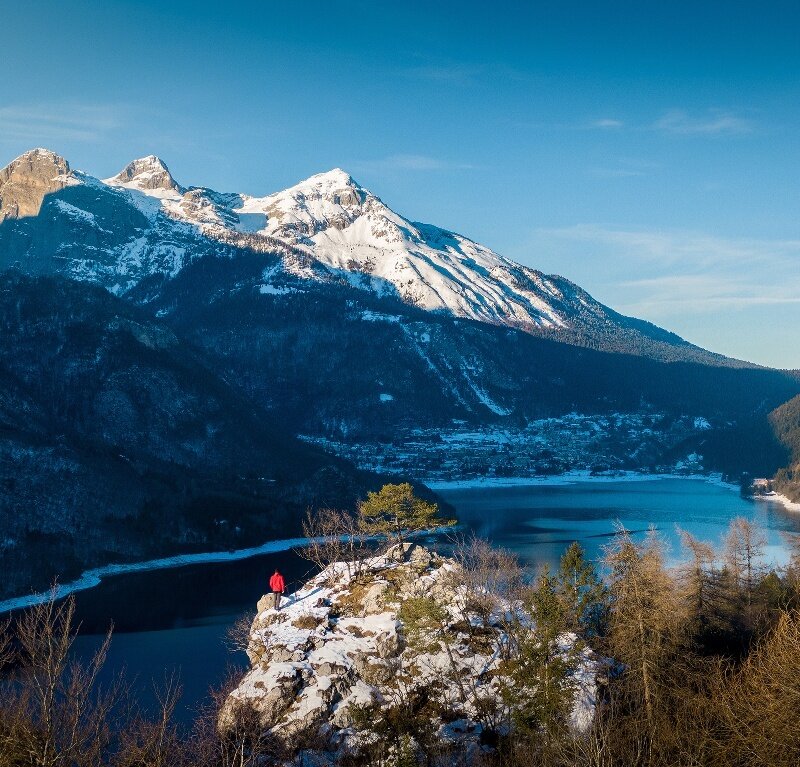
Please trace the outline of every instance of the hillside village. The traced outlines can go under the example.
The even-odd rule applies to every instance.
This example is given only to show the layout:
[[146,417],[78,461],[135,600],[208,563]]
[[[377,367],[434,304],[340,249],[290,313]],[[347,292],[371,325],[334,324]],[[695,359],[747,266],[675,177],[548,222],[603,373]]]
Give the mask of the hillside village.
[[483,478],[527,478],[576,471],[604,474],[627,471],[686,474],[702,473],[704,457],[696,451],[696,444],[712,426],[704,417],[674,417],[661,414],[618,413],[606,415],[584,415],[572,413],[561,417],[533,421],[524,427],[490,427],[479,429],[458,423],[449,429],[399,429],[390,442],[367,442],[306,436],[302,438],[354,463],[361,469],[437,482],[460,481]]

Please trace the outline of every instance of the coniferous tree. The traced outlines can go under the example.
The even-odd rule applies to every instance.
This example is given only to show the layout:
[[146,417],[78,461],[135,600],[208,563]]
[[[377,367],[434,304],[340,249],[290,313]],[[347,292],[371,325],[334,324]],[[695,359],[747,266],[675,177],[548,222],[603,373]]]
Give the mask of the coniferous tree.
[[[577,663],[579,648],[576,644],[570,646],[561,641],[566,630],[566,616],[558,591],[558,580],[545,570],[521,599],[532,623],[524,621],[516,625],[511,633],[517,648],[507,666],[513,684],[504,691],[515,728],[518,732],[539,733],[545,752],[566,729],[575,687],[573,676]],[[543,754],[542,759],[546,763],[548,754]]]
[[731,521],[725,541],[725,559],[735,584],[748,607],[752,606],[754,588],[757,578],[761,573],[763,566],[762,558],[767,541],[765,533],[750,521],[743,517],[737,517]]
[[643,543],[635,543],[627,531],[621,529],[606,557],[606,562],[610,570],[610,588],[611,602],[608,637],[611,656],[625,667],[622,684],[630,706],[643,708],[648,730],[653,733],[656,723],[656,711],[661,679],[668,670],[670,660],[676,650],[678,630],[682,623],[681,610],[674,583],[665,568],[663,544],[652,529]]
[[390,541],[394,540],[402,548],[405,538],[410,533],[454,524],[453,520],[440,518],[438,504],[425,501],[416,496],[410,483],[401,484],[386,484],[377,492],[369,492],[366,500],[359,502],[359,520],[362,530],[369,535],[383,536]]
[[557,590],[564,612],[566,628],[590,636],[595,636],[603,632],[606,614],[607,589],[598,575],[594,564],[586,559],[584,549],[574,541],[560,559],[559,574]]

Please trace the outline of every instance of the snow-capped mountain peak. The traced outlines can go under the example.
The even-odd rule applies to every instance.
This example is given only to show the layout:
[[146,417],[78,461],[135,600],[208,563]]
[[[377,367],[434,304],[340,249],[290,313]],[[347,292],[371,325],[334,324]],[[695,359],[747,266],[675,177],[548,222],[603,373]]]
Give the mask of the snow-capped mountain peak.
[[507,260],[485,247],[453,232],[410,221],[392,210],[378,197],[355,181],[346,171],[336,168],[325,173],[315,175],[285,190],[262,198],[240,197],[242,203],[231,210],[239,217],[238,230],[277,239],[310,251],[320,263],[347,274],[350,281],[380,292],[393,291],[408,302],[429,310],[444,310],[463,317],[517,326],[562,327],[568,322],[554,307],[552,298],[561,299],[560,290],[545,276]]
[[360,186],[348,172],[338,167],[328,171],[313,175],[291,188],[295,189],[306,188],[333,189],[348,187],[355,188],[360,188]]
[[166,163],[154,154],[137,159],[128,164],[118,175],[104,181],[109,185],[137,189],[144,192],[162,191],[183,194],[184,190],[173,178]]
[[265,245],[278,241],[309,253],[323,268],[322,272],[300,268],[305,277],[324,273],[345,278],[355,286],[385,294],[392,293],[423,309],[448,311],[457,316],[518,327],[560,328],[569,325],[569,311],[564,311],[562,290],[553,279],[517,264],[460,235],[434,226],[413,222],[396,213],[340,167],[310,177],[288,188],[262,198],[239,194],[221,194],[205,188],[182,189],[175,184],[164,164],[153,156],[131,164],[121,174],[105,183],[147,194],[169,218],[197,227],[204,236],[227,241],[242,235],[257,238],[248,242],[250,248],[262,237]]
[[260,198],[239,193],[220,193],[204,187],[180,187],[163,161],[153,154],[133,161],[114,177],[103,181],[70,169],[66,160],[47,150],[35,148],[0,171],[0,221],[45,214],[39,239],[31,239],[27,230],[7,227],[0,234],[8,240],[6,262],[27,259],[40,247],[42,263],[81,279],[99,281],[117,293],[125,293],[149,276],[176,277],[186,265],[210,253],[260,252],[280,256],[280,266],[263,273],[257,287],[264,294],[284,295],[284,278],[348,284],[354,288],[400,299],[419,308],[515,328],[554,338],[595,339],[600,347],[614,346],[614,333],[621,332],[646,345],[654,338],[669,348],[687,343],[653,326],[615,314],[568,280],[521,265],[460,234],[402,217],[340,167],[315,175],[281,191]]

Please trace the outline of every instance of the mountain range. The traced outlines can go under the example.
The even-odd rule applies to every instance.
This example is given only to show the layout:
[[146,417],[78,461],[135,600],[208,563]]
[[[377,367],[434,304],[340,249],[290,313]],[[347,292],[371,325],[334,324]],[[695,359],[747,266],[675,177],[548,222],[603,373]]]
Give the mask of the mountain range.
[[399,433],[515,427],[574,414],[636,413],[654,415],[653,424],[688,416],[697,429],[670,429],[660,455],[620,446],[610,465],[644,469],[700,454],[706,470],[773,472],[787,461],[786,449],[773,436],[766,414],[800,392],[796,376],[716,355],[650,323],[620,315],[568,280],[515,263],[462,235],[405,219],[338,168],[263,198],[180,185],[155,155],[136,160],[105,181],[71,168],[64,157],[36,148],[0,169],[0,375],[4,381],[0,411],[0,478],[5,489],[0,515],[0,552],[19,574],[6,592],[38,586],[54,575],[115,559],[144,557],[169,551],[231,546],[298,531],[303,507],[321,503],[349,504],[380,479],[308,444],[308,440],[339,440],[389,446]]
[[24,271],[36,274],[58,274],[98,283],[123,296],[148,276],[173,277],[203,255],[231,255],[235,250],[281,253],[280,265],[259,277],[258,290],[269,292],[288,275],[401,299],[406,305],[525,331],[538,336],[609,351],[636,353],[662,360],[689,360],[736,366],[745,364],[708,352],[653,324],[614,312],[567,279],[520,265],[461,235],[401,217],[341,169],[318,174],[286,190],[263,197],[179,185],[161,159],[152,155],[129,163],[118,175],[103,181],[71,169],[67,160],[47,150],[36,149],[21,156],[0,172],[0,222],[0,268],[19,264]]

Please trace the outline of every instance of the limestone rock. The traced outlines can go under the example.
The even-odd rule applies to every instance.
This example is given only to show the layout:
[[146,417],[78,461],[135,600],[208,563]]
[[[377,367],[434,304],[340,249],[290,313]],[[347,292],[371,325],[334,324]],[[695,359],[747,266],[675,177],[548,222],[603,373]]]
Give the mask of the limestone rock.
[[160,190],[176,192],[182,194],[185,190],[179,186],[171,174],[166,164],[158,156],[151,155],[132,161],[116,176],[110,182],[146,190]]
[[[431,724],[449,743],[458,743],[460,748],[478,747],[487,701],[503,707],[501,651],[507,641],[501,624],[485,626],[479,643],[474,643],[463,629],[467,604],[458,577],[458,565],[416,544],[409,543],[367,560],[356,569],[343,563],[332,564],[292,596],[280,612],[260,609],[267,604],[259,601],[259,612],[252,626],[250,655],[253,666],[226,703],[226,717],[237,703],[251,703],[272,735],[291,749],[298,742],[318,742],[338,758],[356,753],[378,735],[369,728],[390,711],[403,710],[410,700],[431,701]],[[592,717],[594,688],[594,666],[588,660],[576,678],[578,707]],[[503,603],[502,611],[522,609],[517,604]]]
[[46,149],[34,149],[20,156],[0,171],[0,221],[38,215],[45,196],[58,191],[72,183],[70,166],[64,158]]
[[389,584],[384,581],[379,581],[370,585],[363,597],[363,615],[377,614],[384,611],[384,607],[385,597],[388,590]]

